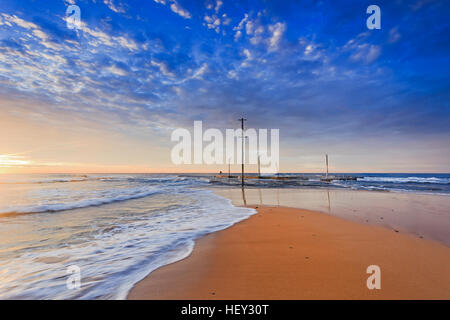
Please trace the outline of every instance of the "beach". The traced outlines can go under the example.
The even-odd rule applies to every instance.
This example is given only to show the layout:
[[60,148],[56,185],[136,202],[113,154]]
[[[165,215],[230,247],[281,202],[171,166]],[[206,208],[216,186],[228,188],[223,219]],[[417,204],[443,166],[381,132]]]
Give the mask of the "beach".
[[[250,181],[245,189],[225,183],[211,182],[213,177],[206,175],[128,174],[49,174],[0,176],[0,299],[178,299],[223,299],[228,298],[295,299],[324,298],[329,299],[364,298],[449,298],[450,198],[450,176],[365,175],[360,181],[351,181],[343,186],[338,183],[321,183],[314,175],[308,180],[272,181],[265,179]],[[381,290],[367,290],[367,266],[378,265],[381,270]],[[80,269],[80,286],[76,291],[67,288],[68,270]],[[375,187],[381,190],[381,183],[386,191],[370,191],[364,189]]]
[[[450,299],[450,248],[445,244],[414,233],[415,229],[408,231],[409,223],[403,223],[401,230],[387,227],[384,222],[364,223],[322,212],[282,206],[287,202],[294,206],[298,204],[300,190],[247,190],[243,198],[240,189],[218,190],[219,195],[227,195],[236,205],[243,201],[257,210],[257,214],[227,229],[207,235],[197,240],[193,252],[189,257],[156,270],[135,285],[128,295],[128,299]],[[366,271],[370,265],[379,266],[381,271],[381,289],[368,290],[366,283],[369,275]],[[367,210],[362,217],[375,221],[384,205],[372,206],[366,202]],[[434,228],[433,218],[436,214],[421,218],[428,229]],[[366,197],[389,197],[393,194],[372,193]],[[387,202],[386,206],[401,212],[398,208]],[[275,200],[281,205],[265,204]],[[400,214],[395,223],[404,220]],[[351,202],[346,203],[352,213]],[[387,211],[383,211],[386,218],[389,222],[390,216],[386,216]],[[416,217],[411,206],[411,217]],[[398,206],[402,207],[402,202],[397,200]],[[393,197],[403,197],[400,193]],[[362,200],[367,201],[362,193]],[[449,214],[444,210],[443,215]]]
[[[0,3],[0,300],[157,300],[155,304],[167,318],[249,316],[281,318],[277,310],[304,314],[302,299],[450,299],[450,77],[450,42],[448,38],[450,1],[298,1],[78,0],[51,1],[9,0]],[[222,303],[216,299],[298,300],[259,312],[255,309],[272,304]],[[184,299],[188,302],[162,303],[161,299]],[[216,300],[202,304],[201,299]]]

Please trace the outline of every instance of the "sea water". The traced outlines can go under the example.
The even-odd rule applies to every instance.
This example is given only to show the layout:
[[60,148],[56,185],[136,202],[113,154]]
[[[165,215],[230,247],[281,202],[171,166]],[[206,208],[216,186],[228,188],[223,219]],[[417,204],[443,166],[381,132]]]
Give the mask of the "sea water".
[[[216,179],[211,175],[116,174],[112,175],[97,174],[77,175],[52,174],[48,175],[0,175],[0,299],[123,299],[135,283],[157,268],[188,256],[193,250],[194,240],[205,234],[226,228],[256,213],[254,209],[233,206],[230,201],[213,193],[212,189],[241,184],[239,179]],[[298,179],[283,180],[249,179],[245,182],[248,188],[323,188],[358,189],[388,192],[428,193],[450,195],[450,174],[352,174],[358,180],[323,182],[317,174],[307,174]],[[69,275],[66,271],[73,266],[79,267],[81,284],[79,289],[69,289],[66,284]]]
[[[31,176],[2,176],[0,182],[0,299],[123,299],[134,284],[155,269],[188,256],[192,250],[196,238],[211,232],[223,229],[250,216],[256,210],[232,206],[231,201],[200,188],[208,183],[208,179],[201,177],[179,177],[175,175],[35,175]],[[81,272],[81,288],[74,290],[68,289],[66,282],[69,276],[67,271],[70,266],[77,266]]]

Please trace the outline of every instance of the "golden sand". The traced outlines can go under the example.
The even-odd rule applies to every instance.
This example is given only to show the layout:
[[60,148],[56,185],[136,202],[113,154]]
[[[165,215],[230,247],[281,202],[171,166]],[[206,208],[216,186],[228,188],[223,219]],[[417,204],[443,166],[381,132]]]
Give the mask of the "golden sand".
[[[225,230],[208,235],[197,241],[193,252],[188,258],[154,271],[131,290],[128,299],[450,299],[450,248],[442,244],[378,226],[364,225],[313,211],[281,207],[259,206],[257,214]],[[366,285],[368,275],[365,270],[371,265],[378,265],[381,270],[381,289],[369,290]]]

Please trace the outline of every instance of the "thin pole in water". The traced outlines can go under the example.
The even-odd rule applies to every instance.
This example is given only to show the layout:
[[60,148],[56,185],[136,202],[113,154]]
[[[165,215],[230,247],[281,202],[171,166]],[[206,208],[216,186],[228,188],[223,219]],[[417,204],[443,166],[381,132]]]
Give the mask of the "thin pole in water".
[[244,118],[240,118],[239,121],[241,121],[242,137],[242,171],[241,182],[243,188],[244,186],[244,147],[245,143],[244,128],[244,121],[246,121],[248,120]]
[[258,177],[262,176],[261,175],[260,168],[260,156],[258,153]]

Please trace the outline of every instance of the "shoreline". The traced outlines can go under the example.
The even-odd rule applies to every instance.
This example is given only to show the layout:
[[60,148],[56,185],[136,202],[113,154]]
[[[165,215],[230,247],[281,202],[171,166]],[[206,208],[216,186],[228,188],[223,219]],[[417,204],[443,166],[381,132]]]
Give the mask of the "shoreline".
[[[340,299],[450,299],[450,249],[443,244],[411,235],[390,230],[381,226],[363,224],[315,211],[294,208],[254,205],[258,213],[226,229],[212,233],[196,240],[194,250],[187,258],[159,268],[134,285],[126,299]],[[369,265],[379,265],[381,269],[381,290],[368,290],[365,283],[370,275],[365,271]]]
[[269,189],[255,188],[247,188],[244,193],[238,188],[225,188],[223,189],[214,189],[215,193],[223,197],[230,199],[235,206],[261,206],[266,205],[271,206],[296,208],[319,212],[331,216],[341,217],[346,220],[366,225],[374,225],[383,227],[441,243],[450,248],[450,210],[450,196],[409,193],[383,192],[360,190],[336,189],[332,188],[322,189],[307,188],[303,189],[295,189],[273,188]]

